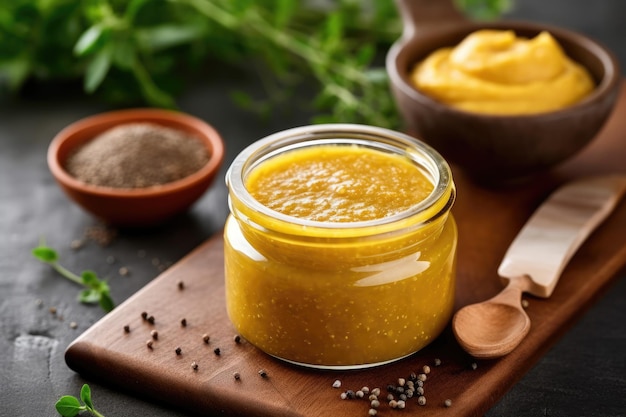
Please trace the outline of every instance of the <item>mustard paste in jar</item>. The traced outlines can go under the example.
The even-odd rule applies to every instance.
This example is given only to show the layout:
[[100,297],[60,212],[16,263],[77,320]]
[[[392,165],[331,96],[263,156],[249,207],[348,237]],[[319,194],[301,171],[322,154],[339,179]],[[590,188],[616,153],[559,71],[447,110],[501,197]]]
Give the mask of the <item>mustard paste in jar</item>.
[[440,48],[416,65],[411,74],[412,81],[419,91],[439,101],[465,111],[493,114],[530,114],[554,111],[573,105],[590,94],[595,87],[593,79],[584,67],[570,59],[550,33],[542,32],[532,39],[517,37],[513,30],[479,30],[469,35],[456,47]]
[[390,216],[406,210],[423,200],[433,189],[432,183],[407,158],[361,147],[326,146],[312,148],[290,153],[268,161],[251,172],[246,182],[246,187],[253,197],[266,207],[291,216],[317,221],[330,222],[352,222],[372,220]]
[[[318,367],[358,367],[383,363],[409,355],[431,342],[444,328],[451,317],[454,298],[457,229],[449,209],[455,197],[452,181],[443,188],[442,197],[420,210],[413,209],[433,194],[434,184],[425,171],[407,157],[361,146],[318,145],[288,151],[261,162],[245,176],[245,188],[258,203],[285,217],[267,215],[247,206],[230,191],[231,214],[225,228],[226,299],[229,317],[242,336],[265,352],[288,361]],[[290,218],[299,220],[295,222],[283,221]]]

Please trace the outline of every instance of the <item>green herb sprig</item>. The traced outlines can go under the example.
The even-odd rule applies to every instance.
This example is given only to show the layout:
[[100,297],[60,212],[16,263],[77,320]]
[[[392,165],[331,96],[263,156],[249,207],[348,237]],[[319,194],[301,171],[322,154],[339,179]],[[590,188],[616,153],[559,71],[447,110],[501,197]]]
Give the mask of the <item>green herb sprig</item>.
[[90,304],[98,303],[105,312],[111,311],[114,307],[114,303],[110,295],[110,289],[108,283],[104,280],[99,279],[95,272],[87,270],[82,272],[80,276],[68,270],[58,263],[59,257],[55,250],[47,246],[43,242],[37,247],[32,250],[32,255],[41,262],[48,264],[65,278],[86,288],[78,294],[78,300],[83,303]]
[[82,406],[78,398],[69,395],[63,396],[56,402],[55,407],[59,414],[64,417],[74,417],[83,411],[87,411],[98,417],[105,417],[94,408],[91,397],[91,388],[86,384],[84,384],[81,389],[80,394],[80,398],[84,404]]
[[[73,0],[0,0],[0,47],[0,92],[3,84],[15,92],[29,79],[53,80],[82,78],[85,91],[116,103],[142,103],[158,107],[176,107],[176,97],[192,74],[204,74],[208,65],[252,67],[266,85],[267,97],[259,100],[242,91],[233,92],[233,99],[242,106],[267,113],[297,97],[296,88],[314,79],[313,97],[301,100],[319,115],[313,122],[343,122],[364,123],[386,127],[397,127],[399,119],[389,88],[387,74],[377,59],[399,36],[402,26],[394,2],[387,0],[360,2],[349,0],[316,3],[296,0],[88,0],[77,2]],[[453,0],[468,14],[493,17],[507,9],[513,0]]]

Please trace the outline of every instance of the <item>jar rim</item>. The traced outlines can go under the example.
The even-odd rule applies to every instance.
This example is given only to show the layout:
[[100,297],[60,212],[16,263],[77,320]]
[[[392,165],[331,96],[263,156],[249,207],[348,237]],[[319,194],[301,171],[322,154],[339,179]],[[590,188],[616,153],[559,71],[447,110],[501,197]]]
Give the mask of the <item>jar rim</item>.
[[[236,156],[228,170],[225,178],[229,193],[229,204],[233,213],[231,197],[233,195],[257,214],[269,216],[274,220],[283,223],[318,230],[354,229],[368,229],[392,224],[411,218],[432,208],[442,201],[447,194],[452,194],[445,206],[448,210],[455,197],[451,170],[447,162],[435,149],[423,142],[409,135],[386,128],[357,124],[331,123],[296,127],[281,131],[265,137],[249,145]],[[354,144],[369,147],[373,149],[400,150],[400,154],[407,156],[422,168],[434,187],[431,193],[424,199],[408,209],[393,215],[370,220],[351,222],[333,222],[309,220],[288,215],[269,208],[261,203],[252,196],[245,185],[246,176],[259,164],[277,154],[307,146],[317,146],[322,144],[345,145]]]

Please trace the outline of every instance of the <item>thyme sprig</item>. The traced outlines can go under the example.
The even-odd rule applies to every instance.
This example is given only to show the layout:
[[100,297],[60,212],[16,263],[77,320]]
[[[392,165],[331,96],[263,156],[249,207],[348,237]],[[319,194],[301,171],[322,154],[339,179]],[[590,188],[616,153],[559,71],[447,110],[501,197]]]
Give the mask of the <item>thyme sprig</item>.
[[[294,103],[285,104],[285,100],[293,101],[299,96],[297,87],[314,80],[313,95],[301,101],[318,115],[313,122],[350,122],[395,127],[399,120],[389,89],[386,72],[379,59],[400,33],[402,27],[394,2],[387,0],[318,2],[286,0],[88,0],[77,2],[73,0],[0,0],[4,4],[0,16],[0,65],[0,85],[17,92],[30,79],[53,80],[82,78],[85,91],[115,103],[139,103],[168,108],[177,107],[176,98],[192,75],[206,74],[207,68],[218,65],[256,67],[259,63],[268,89],[266,97],[259,101],[244,91],[233,92],[233,99],[249,108],[270,112],[278,106],[293,107]],[[508,8],[513,0],[453,0],[466,12],[492,18]]]
[[81,303],[91,304],[98,303],[105,312],[111,311],[114,307],[114,303],[110,295],[110,288],[106,280],[100,280],[95,272],[88,270],[81,272],[81,275],[75,274],[58,263],[59,257],[56,251],[42,242],[38,247],[32,249],[32,255],[40,261],[49,265],[62,276],[75,283],[86,288],[79,292],[78,299]]

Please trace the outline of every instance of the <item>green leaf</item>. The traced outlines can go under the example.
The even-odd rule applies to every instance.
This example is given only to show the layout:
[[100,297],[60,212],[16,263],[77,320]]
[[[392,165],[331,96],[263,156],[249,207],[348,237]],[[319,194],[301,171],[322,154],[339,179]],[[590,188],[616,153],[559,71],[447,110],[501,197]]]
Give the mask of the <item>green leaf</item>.
[[57,252],[53,249],[49,247],[45,246],[40,246],[33,249],[31,253],[34,257],[42,262],[47,263],[53,263],[58,261],[58,256]]
[[85,384],[84,384],[81,389],[80,393],[80,397],[87,407],[87,408],[92,410],[94,408],[92,402],[91,395],[91,391],[89,385]]
[[85,407],[80,405],[80,403],[76,397],[67,395],[63,396],[56,402],[55,407],[58,413],[65,417],[73,417],[79,414],[79,412],[85,409]]
[[465,14],[474,19],[485,20],[494,20],[511,9],[513,0],[455,0],[455,5],[462,10]]
[[78,56],[83,56],[88,54],[95,50],[98,43],[104,32],[102,24],[97,24],[88,28],[80,37],[76,43],[74,47],[74,54]]
[[84,88],[87,93],[93,93],[103,82],[111,66],[111,52],[110,48],[104,48],[95,55],[88,65],[86,69],[84,81]]
[[78,301],[87,304],[99,303],[101,299],[102,294],[99,290],[91,289],[86,289],[79,292]]
[[100,298],[99,302],[100,306],[104,311],[109,312],[113,310],[115,306],[113,301],[108,292],[103,292],[100,294]]
[[81,272],[81,278],[84,285],[89,287],[91,288],[97,288],[100,280],[98,278],[96,273],[92,271],[88,270]]
[[135,36],[141,49],[145,51],[151,51],[153,52],[188,43],[201,38],[204,34],[204,28],[197,25],[193,26],[188,25],[168,24],[164,24],[148,28],[138,29],[135,32]]
[[22,54],[14,59],[0,63],[0,83],[6,78],[10,91],[17,91],[23,84],[31,73],[31,66],[30,59],[26,54]]

